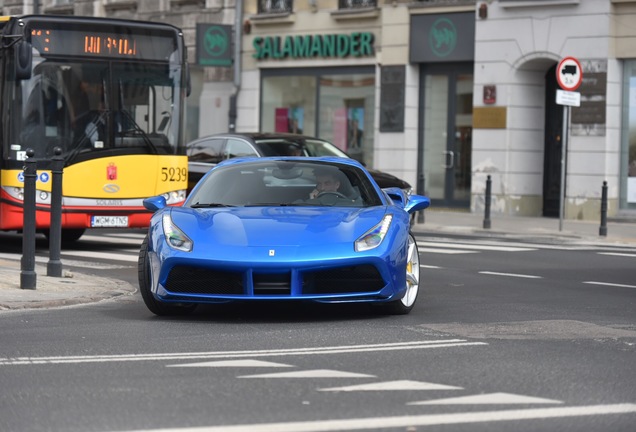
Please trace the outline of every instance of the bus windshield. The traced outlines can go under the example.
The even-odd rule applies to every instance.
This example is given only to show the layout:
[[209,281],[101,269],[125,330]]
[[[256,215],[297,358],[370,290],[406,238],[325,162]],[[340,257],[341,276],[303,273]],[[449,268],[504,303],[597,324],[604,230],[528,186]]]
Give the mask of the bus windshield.
[[[35,152],[35,158],[47,159],[54,155],[54,147],[60,147],[67,162],[71,163],[78,159],[88,159],[105,155],[126,153],[143,154],[177,154],[179,138],[181,70],[178,62],[162,63],[147,62],[115,61],[107,59],[42,58],[34,48],[33,71],[30,79],[15,82],[12,106],[9,111],[12,119],[9,137],[12,152],[22,152],[31,147]],[[8,158],[23,159],[17,153]]]

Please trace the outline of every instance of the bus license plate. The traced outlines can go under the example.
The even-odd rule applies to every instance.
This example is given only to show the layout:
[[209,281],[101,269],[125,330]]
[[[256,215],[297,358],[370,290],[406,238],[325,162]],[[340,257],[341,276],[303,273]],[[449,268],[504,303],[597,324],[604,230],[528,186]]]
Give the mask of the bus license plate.
[[91,216],[91,227],[128,227],[128,216]]

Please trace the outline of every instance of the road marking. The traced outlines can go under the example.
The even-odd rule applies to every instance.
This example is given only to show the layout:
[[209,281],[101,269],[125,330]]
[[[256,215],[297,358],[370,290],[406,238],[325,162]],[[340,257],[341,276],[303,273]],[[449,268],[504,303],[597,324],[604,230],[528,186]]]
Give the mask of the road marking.
[[505,393],[498,393],[484,394],[450,398],[424,401],[412,402],[408,403],[407,405],[466,405],[489,404],[562,404],[562,401]]
[[201,427],[148,429],[143,432],[269,432],[273,431],[282,432],[323,432],[357,430],[377,430],[383,428],[402,428],[422,426],[480,423],[510,421],[575,417],[620,414],[631,414],[636,413],[636,404],[626,403],[622,404],[541,408],[460,413],[381,417],[326,420],[295,422],[266,423]]
[[363,391],[393,391],[416,390],[460,390],[464,388],[453,386],[432,383],[409,380],[398,380],[396,381],[391,381],[358,385],[340,387],[324,388],[318,389],[318,391],[342,392]]
[[418,252],[421,253],[425,253],[448,254],[467,254],[478,253],[478,251],[448,249],[432,248],[418,246]]
[[522,274],[506,273],[497,272],[485,271],[481,271],[478,273],[487,275],[504,276],[522,278],[538,279],[542,279],[542,277],[541,276],[529,275]]
[[514,252],[525,251],[533,251],[537,250],[536,248],[524,247],[519,247],[496,245],[481,244],[471,243],[457,243],[437,242],[425,241],[424,244],[428,247],[432,246],[434,247],[462,249],[471,249],[476,250],[495,251]]
[[[105,259],[117,261],[134,262],[138,262],[138,255],[139,251],[130,249],[123,249],[115,253],[87,251],[63,250],[61,253],[62,257],[67,256],[71,256],[93,258]],[[124,253],[126,252],[133,253],[128,255]]]
[[589,281],[585,281],[582,283],[587,284],[599,285],[616,287],[629,288],[636,288],[636,285],[632,285],[620,284],[603,282]]
[[420,268],[435,269],[440,269],[443,267],[438,266],[428,265],[420,265]]
[[624,257],[636,257],[636,254],[621,253],[607,252],[598,252],[599,255],[619,256]]
[[138,243],[139,247],[143,241],[144,236],[117,236],[114,234],[111,234],[102,236],[94,235],[84,235],[80,238],[79,243],[80,244],[87,241],[93,242],[104,243],[122,244],[133,243]]
[[374,378],[377,376],[366,374],[324,369],[317,369],[315,370],[310,370],[286,372],[262,374],[238,376],[237,378]]
[[[86,268],[107,270],[131,268],[131,265],[125,265],[107,264],[99,262],[83,261],[72,260],[64,259],[62,263],[64,266],[68,266]],[[0,259],[21,260],[21,255],[16,254],[0,253]],[[46,264],[50,260],[49,257],[39,256],[35,256],[35,262],[41,264]]]
[[97,356],[69,356],[0,358],[0,366],[15,365],[62,364],[93,363],[137,361],[160,361],[171,360],[238,358],[284,356],[318,355],[348,353],[404,350],[425,349],[471,346],[484,346],[489,344],[482,342],[469,342],[463,339],[417,341],[381,344],[353,345],[288,349],[260,350],[230,351],[208,352],[180,353],[138,354],[109,355]]
[[245,360],[238,360],[216,361],[204,362],[181,364],[166,365],[166,367],[269,367],[275,368],[292,367],[292,365],[256,360],[247,359]]

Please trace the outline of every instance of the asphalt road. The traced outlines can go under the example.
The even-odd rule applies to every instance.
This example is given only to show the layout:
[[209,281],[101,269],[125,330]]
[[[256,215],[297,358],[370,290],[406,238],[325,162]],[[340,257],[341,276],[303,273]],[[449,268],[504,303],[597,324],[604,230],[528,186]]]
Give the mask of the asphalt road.
[[[521,243],[451,237],[419,237],[424,291],[409,316],[384,316],[365,306],[276,304],[205,306],[188,318],[161,318],[153,316],[136,296],[85,306],[33,311],[0,312],[0,416],[3,431],[124,431],[174,428],[181,431],[249,430],[328,431],[336,430],[481,431],[633,431],[636,420],[636,248]],[[134,249],[142,240],[114,234],[102,238],[90,236],[64,259],[89,271],[135,283]],[[15,246],[5,240],[0,249],[8,253]],[[228,429],[230,425],[247,425],[242,429]]]

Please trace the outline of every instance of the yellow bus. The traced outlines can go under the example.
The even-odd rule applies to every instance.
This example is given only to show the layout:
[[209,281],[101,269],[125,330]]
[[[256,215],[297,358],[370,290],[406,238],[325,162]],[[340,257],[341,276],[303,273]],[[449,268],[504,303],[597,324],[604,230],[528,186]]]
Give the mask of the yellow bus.
[[75,16],[30,15],[0,18],[0,45],[1,57],[0,80],[0,143],[2,154],[0,161],[0,230],[22,230],[24,186],[23,170],[28,148],[32,149],[37,163],[36,200],[36,229],[48,235],[52,173],[51,159],[59,147],[64,161],[62,192],[62,242],[78,240],[87,228],[138,228],[148,226],[151,214],[141,206],[143,198],[164,194],[170,205],[181,205],[185,199],[188,173],[183,139],[185,99],[189,90],[189,76],[182,32],[176,27],[162,23]]

